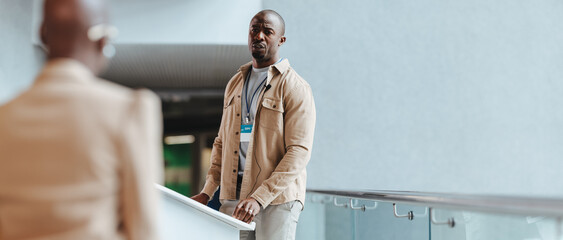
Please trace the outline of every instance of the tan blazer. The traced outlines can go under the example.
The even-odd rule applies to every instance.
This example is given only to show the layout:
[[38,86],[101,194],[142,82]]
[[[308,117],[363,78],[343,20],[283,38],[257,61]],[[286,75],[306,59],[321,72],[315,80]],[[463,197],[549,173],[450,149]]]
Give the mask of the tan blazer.
[[161,119],[160,104],[158,98],[147,90],[134,91],[97,78],[84,66],[73,60],[59,59],[48,62],[31,88],[12,101],[0,107],[0,239],[81,239],[156,239],[157,207],[156,202],[158,197],[153,184],[162,178]]

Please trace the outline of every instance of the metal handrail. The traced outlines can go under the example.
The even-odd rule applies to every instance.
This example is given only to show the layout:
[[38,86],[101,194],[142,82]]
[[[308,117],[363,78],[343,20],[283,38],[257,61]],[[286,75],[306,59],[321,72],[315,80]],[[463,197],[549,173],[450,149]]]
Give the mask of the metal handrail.
[[387,202],[409,204],[427,207],[457,209],[471,211],[526,215],[536,215],[556,217],[563,217],[563,199],[559,198],[536,198],[532,197],[479,195],[461,194],[434,193],[424,192],[394,191],[350,191],[330,190],[308,189],[307,192],[321,194],[330,195],[343,198],[351,198],[371,200]]
[[342,203],[338,203],[338,199],[335,197],[333,198],[334,202],[333,201],[334,206],[339,207],[347,208],[348,206],[348,204],[346,203],[340,204]]
[[412,221],[414,219],[414,215],[413,211],[406,212],[408,213],[404,215],[402,215],[397,213],[397,210],[396,203],[393,203],[393,212],[395,217],[400,218],[406,217],[407,219]]
[[361,205],[363,206],[357,207],[355,206],[354,199],[350,198],[349,201],[349,205],[351,209],[356,210],[362,210],[364,213],[367,210],[372,210],[377,208],[378,203],[376,202],[374,202],[374,206],[369,206],[369,207],[364,204]]
[[451,228],[455,227],[455,225],[456,223],[454,218],[449,218],[445,221],[438,221],[435,219],[435,215],[433,214],[434,210],[433,208],[430,208],[429,213],[429,217],[432,224],[439,225],[446,225],[450,227]]

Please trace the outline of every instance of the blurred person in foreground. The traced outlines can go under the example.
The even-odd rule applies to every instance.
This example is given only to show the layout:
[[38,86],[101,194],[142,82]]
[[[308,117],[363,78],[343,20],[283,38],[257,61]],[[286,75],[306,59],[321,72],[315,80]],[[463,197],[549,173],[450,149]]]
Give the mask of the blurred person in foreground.
[[306,167],[311,155],[316,117],[315,105],[310,85],[289,65],[289,60],[280,57],[279,48],[286,42],[284,19],[274,10],[262,10],[251,19],[248,36],[248,45],[253,61],[242,66],[229,82],[225,90],[223,115],[218,135],[215,139],[211,156],[211,164],[203,191],[191,198],[206,205],[220,184],[220,200],[222,204],[220,211],[246,222],[256,221],[256,230],[252,232],[245,231],[241,232],[241,239],[276,240],[295,239],[296,226],[305,201],[306,179]]
[[0,107],[0,239],[156,239],[157,202],[158,198],[154,182],[160,182],[162,177],[161,116],[159,99],[147,90],[134,91],[95,77],[106,67],[108,55],[112,55],[108,40],[117,31],[107,23],[107,6],[103,0],[46,0],[44,4],[44,17],[41,29],[41,38],[47,49],[47,62],[31,87],[15,99]]

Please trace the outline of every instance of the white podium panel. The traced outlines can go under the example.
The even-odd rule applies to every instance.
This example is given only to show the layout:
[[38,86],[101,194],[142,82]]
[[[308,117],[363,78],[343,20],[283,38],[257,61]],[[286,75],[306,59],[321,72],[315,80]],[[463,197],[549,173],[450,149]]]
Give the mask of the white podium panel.
[[254,230],[255,223],[248,224],[212,209],[174,191],[160,185],[156,185],[162,196],[159,226],[161,238],[163,240],[204,239],[225,240],[238,240],[240,230]]

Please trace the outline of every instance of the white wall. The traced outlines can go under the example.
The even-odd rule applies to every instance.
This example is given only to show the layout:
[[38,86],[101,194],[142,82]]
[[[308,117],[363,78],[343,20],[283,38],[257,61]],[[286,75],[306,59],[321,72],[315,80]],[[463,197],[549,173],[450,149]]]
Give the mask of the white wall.
[[4,103],[26,89],[32,82],[40,67],[44,57],[42,51],[38,48],[33,46],[32,41],[32,16],[33,2],[30,0],[0,0],[0,37],[1,41],[0,48],[0,104]]
[[290,59],[293,66],[312,86],[317,106],[317,128],[312,160],[309,167],[309,188],[397,190],[563,197],[563,16],[563,2],[559,0],[532,1],[522,0],[499,0],[451,1],[429,0],[367,0],[339,1],[332,0],[284,1],[264,0],[264,7],[277,10],[286,19],[288,41],[282,48],[282,55]]
[[149,43],[153,44],[164,43],[215,44],[246,44],[249,20],[257,12],[261,9],[261,0],[241,0],[235,1],[213,0],[164,0],[160,1],[148,0],[112,0],[112,15],[113,23],[121,30],[117,43]]

